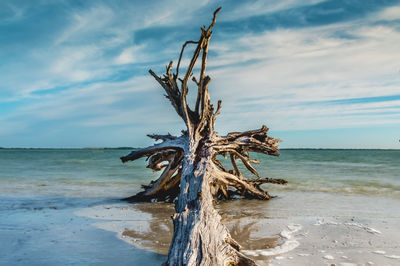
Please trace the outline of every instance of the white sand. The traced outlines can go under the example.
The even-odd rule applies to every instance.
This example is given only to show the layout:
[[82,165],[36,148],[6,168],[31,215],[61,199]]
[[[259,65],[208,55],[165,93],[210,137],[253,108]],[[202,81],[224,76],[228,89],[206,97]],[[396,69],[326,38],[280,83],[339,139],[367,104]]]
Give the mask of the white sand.
[[[399,203],[397,199],[359,197],[355,197],[322,193],[310,193],[304,194],[289,193],[268,202],[252,201],[238,201],[219,204],[217,207],[222,215],[223,221],[229,228],[233,237],[244,247],[243,252],[254,259],[261,265],[329,265],[333,264],[346,266],[357,265],[400,265],[400,214],[390,210]],[[140,248],[154,251],[166,255],[172,234],[172,224],[170,216],[173,212],[173,206],[157,203],[150,203],[124,206],[117,205],[111,206],[101,206],[77,212],[78,215],[99,219],[94,225],[99,228],[115,232],[119,238]]]

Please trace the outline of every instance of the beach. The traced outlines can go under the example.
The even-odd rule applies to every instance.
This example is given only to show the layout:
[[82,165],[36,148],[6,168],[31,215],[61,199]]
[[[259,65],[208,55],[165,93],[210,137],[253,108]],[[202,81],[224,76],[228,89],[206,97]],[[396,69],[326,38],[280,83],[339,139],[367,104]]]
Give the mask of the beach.
[[[398,209],[398,201],[378,197],[373,199],[363,196],[347,196],[314,192],[306,198],[300,193],[285,193],[278,198],[267,203],[249,200],[226,202],[216,205],[232,235],[242,246],[244,253],[254,259],[261,265],[397,265],[399,261],[400,233],[398,229],[400,225],[400,215],[394,211],[387,211]],[[172,204],[158,203],[143,203],[145,204],[123,205],[119,204],[93,207],[79,211],[76,215],[101,220],[94,225],[104,230],[114,232],[120,239],[141,249],[155,252],[166,256],[172,235],[172,222],[170,218],[174,210]],[[298,203],[299,198],[303,201]],[[366,204],[368,208],[362,207]]]
[[[174,212],[173,204],[159,203],[128,203],[118,200],[140,191],[140,184],[145,184],[157,176],[146,169],[144,160],[122,165],[118,158],[128,150],[79,149],[75,150],[28,150],[2,149],[0,153],[0,246],[0,265],[141,265],[160,265],[165,259],[172,233],[172,222],[170,217]],[[399,165],[400,151],[391,150],[282,150],[280,158],[255,155],[262,162],[257,168],[261,175],[289,180],[288,186],[267,185],[268,191],[277,197],[269,201],[239,200],[217,203],[216,207],[233,236],[242,246],[242,251],[262,265],[400,265],[400,194]]]

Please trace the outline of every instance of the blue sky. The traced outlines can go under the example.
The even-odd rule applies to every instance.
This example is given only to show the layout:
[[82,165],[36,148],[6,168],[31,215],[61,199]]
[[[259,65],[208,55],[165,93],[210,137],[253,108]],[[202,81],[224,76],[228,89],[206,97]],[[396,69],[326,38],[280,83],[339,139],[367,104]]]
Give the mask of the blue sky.
[[[207,73],[211,76],[210,93],[213,100],[223,99],[223,106],[216,128],[219,133],[259,128],[263,123],[270,127],[271,136],[282,138],[281,148],[400,148],[400,1],[283,0],[278,1],[41,1],[0,1],[0,147],[75,147],[142,146],[152,144],[145,135],[149,133],[178,133],[185,127],[162,94],[162,90],[147,72],[150,68],[161,75],[170,59],[176,62],[183,41],[199,38],[200,26],[209,24],[213,10],[222,5],[212,37]],[[188,49],[183,64],[188,62],[190,54]]]

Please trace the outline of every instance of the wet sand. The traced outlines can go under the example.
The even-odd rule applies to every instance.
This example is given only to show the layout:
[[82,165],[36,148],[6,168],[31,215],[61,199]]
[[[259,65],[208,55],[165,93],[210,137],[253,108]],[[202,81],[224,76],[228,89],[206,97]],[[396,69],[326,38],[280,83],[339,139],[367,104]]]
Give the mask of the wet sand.
[[[310,192],[280,192],[279,197],[270,201],[242,200],[220,203],[216,206],[234,238],[242,245],[244,253],[253,258],[261,265],[400,265],[400,230],[399,199]],[[165,260],[172,234],[172,222],[170,216],[174,213],[173,204],[157,203],[129,204],[118,200],[107,200],[96,198],[34,197],[24,197],[18,198],[2,197],[0,203],[1,214],[0,221],[0,265],[68,265],[72,264],[85,265],[160,265]]]
[[22,265],[37,266],[72,265],[114,265],[122,266],[147,264],[148,265],[159,265],[164,261],[164,257],[154,252],[137,248],[117,238],[114,232],[103,230],[92,225],[98,221],[96,217],[92,218],[77,215],[73,213],[84,208],[92,209],[96,206],[112,205],[120,201],[95,198],[36,197],[6,197],[0,196],[0,265]]
[[[400,229],[399,200],[394,198],[385,198],[322,193],[280,192],[279,197],[267,202],[263,202],[252,200],[245,200],[219,203],[217,207],[222,217],[222,221],[228,226],[232,235],[243,247],[243,252],[254,259],[261,265],[380,265],[400,265]],[[118,203],[109,205],[100,205],[82,210],[75,213],[80,216],[96,218],[97,222],[93,224],[98,228],[115,232],[117,237],[139,249],[150,251],[166,256],[172,234],[172,223],[170,217],[174,212],[172,204],[157,203],[129,204]]]

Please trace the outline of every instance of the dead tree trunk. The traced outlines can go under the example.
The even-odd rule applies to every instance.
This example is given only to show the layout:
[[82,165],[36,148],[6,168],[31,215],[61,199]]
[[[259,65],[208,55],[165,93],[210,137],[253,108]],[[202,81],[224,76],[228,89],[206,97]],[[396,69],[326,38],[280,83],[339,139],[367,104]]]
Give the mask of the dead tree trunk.
[[[148,167],[156,171],[164,169],[159,179],[143,187],[144,191],[126,199],[140,201],[161,200],[170,202],[177,198],[175,208],[176,212],[172,217],[174,225],[174,233],[170,248],[166,265],[255,265],[254,261],[240,253],[240,245],[232,239],[228,230],[221,222],[221,218],[213,206],[213,199],[218,198],[228,199],[235,196],[265,200],[271,199],[269,194],[261,188],[261,184],[266,183],[286,184],[284,179],[261,178],[251,163],[259,163],[249,157],[249,152],[257,152],[275,156],[279,156],[277,143],[281,140],[267,136],[268,128],[263,125],[261,129],[242,132],[234,132],[220,137],[214,130],[215,120],[221,109],[221,100],[215,110],[210,101],[208,88],[211,78],[205,74],[208,49],[213,27],[220,8],[215,11],[210,27],[201,27],[201,35],[198,41],[186,41],[182,48],[175,73],[172,73],[172,61],[166,68],[166,74],[160,77],[150,70],[150,73],[164,89],[167,97],[178,114],[186,124],[187,129],[178,137],[170,135],[148,135],[154,139],[163,142],[131,153],[120,158],[124,162],[147,156],[149,160]],[[198,90],[196,103],[193,110],[187,105],[186,98],[188,91],[188,86],[196,61],[201,54],[201,62],[199,79],[192,78]],[[179,78],[179,69],[182,55],[187,44],[197,44],[194,53],[183,79]],[[252,179],[243,177],[236,164],[238,158],[247,169],[257,177]],[[218,159],[218,155],[229,156],[234,169],[228,171]]]

